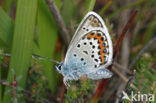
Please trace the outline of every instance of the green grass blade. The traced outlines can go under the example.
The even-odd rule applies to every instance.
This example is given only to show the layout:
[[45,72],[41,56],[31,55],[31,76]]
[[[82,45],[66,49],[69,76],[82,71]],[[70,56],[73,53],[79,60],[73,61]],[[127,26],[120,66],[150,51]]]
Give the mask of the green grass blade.
[[[0,103],[2,103],[2,85],[0,83]],[[0,67],[0,82],[1,80],[1,76],[2,72],[1,69],[1,65]],[[1,59],[1,58],[0,57],[0,59]],[[1,64],[1,61],[0,63]]]
[[108,1],[108,2],[100,11],[99,13],[101,16],[112,3],[112,1]]
[[90,2],[89,6],[88,11],[93,11],[96,1],[97,0],[90,0]]
[[[63,3],[63,5],[61,13],[64,21],[67,27],[69,27],[70,23],[70,21],[72,18],[74,9],[75,9],[74,1],[72,0],[64,0]],[[69,2],[70,2],[70,3],[69,4]],[[66,9],[67,8],[69,9]]]
[[13,35],[14,24],[13,23],[11,19],[5,12],[1,7],[0,10],[0,40],[2,40],[10,49],[11,47]]
[[[18,81],[18,86],[25,87],[26,77],[27,77],[27,73],[30,63],[32,52],[32,47],[34,34],[35,28],[36,16],[37,4],[37,0],[18,0],[17,3],[17,8],[15,24],[14,33],[12,49],[12,55],[10,63],[9,71],[8,76],[8,81],[12,81],[13,79],[13,75],[11,75],[11,69],[13,69],[15,71],[16,77],[22,76],[22,80]],[[7,92],[8,90],[8,86],[5,90],[4,100],[3,103],[9,103],[11,95],[10,96]]]
[[149,24],[149,25],[145,33],[145,37],[146,37],[144,40],[144,45],[150,41],[153,36],[154,38],[155,33],[154,35],[156,24],[156,15],[154,15],[150,23]]
[[4,0],[3,6],[4,10],[8,12],[11,6],[11,2],[12,4],[13,0]]
[[[156,82],[154,82],[154,87],[153,92],[154,98],[155,98],[156,98]],[[156,102],[156,100],[155,99],[153,99],[155,100],[151,102],[154,103]]]
[[[48,7],[45,2],[45,0],[39,0],[39,8],[37,20],[38,30],[38,43],[39,47],[38,49],[34,49],[34,51],[35,53],[40,55],[46,57],[54,58],[55,47],[57,39],[57,28],[54,20],[50,12]],[[42,64],[42,68],[44,68],[43,71],[44,71],[44,75],[45,75],[48,81],[49,86],[48,84],[47,88],[50,88],[53,93],[56,89],[55,88],[57,83],[56,82],[56,77],[55,79],[56,72],[54,68],[53,63],[52,63],[48,61],[41,61],[40,63]]]
[[133,3],[127,5],[119,9],[118,9],[114,12],[107,16],[109,18],[111,18],[115,16],[123,11],[128,9],[129,8],[135,7],[140,5],[146,1],[147,0],[141,0],[137,1]]

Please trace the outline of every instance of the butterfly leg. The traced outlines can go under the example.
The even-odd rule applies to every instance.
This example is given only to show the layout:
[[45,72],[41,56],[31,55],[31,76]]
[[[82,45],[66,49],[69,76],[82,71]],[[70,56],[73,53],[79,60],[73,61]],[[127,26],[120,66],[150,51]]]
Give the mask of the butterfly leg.
[[68,84],[69,78],[68,77],[64,77],[64,79],[63,80],[66,87],[70,87],[69,82]]
[[88,78],[89,79],[96,80],[104,78],[109,78],[114,74],[112,72],[107,69],[97,69],[99,70],[94,70],[90,72],[87,74]]
[[69,82],[68,84],[69,80],[78,80],[78,79],[75,75],[71,74],[69,75],[64,77],[64,81],[63,79],[65,85],[68,87],[70,87]]

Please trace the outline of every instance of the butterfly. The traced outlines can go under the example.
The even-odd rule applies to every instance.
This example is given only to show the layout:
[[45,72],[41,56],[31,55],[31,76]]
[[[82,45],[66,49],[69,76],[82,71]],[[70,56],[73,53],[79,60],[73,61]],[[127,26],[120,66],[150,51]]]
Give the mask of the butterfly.
[[69,45],[65,58],[64,62],[60,62],[58,66],[55,66],[56,70],[63,75],[64,79],[63,80],[65,85],[68,86],[69,86],[68,81],[71,80],[78,80],[83,76],[87,76],[88,79],[96,80],[104,78],[109,78],[114,74],[106,68],[112,64],[112,59],[113,51],[112,42],[106,26],[103,20],[97,13],[93,12],[88,12],[79,25]]

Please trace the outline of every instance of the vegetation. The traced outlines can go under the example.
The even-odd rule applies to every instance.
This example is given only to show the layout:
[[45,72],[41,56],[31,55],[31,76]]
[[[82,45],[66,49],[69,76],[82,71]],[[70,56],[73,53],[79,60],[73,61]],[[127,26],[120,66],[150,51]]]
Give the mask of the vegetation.
[[[51,5],[57,7],[58,11],[51,10],[50,7],[53,0],[0,0],[0,103],[77,103],[93,103],[97,102],[101,103],[117,103],[121,102],[128,103],[136,102],[137,101],[122,100],[123,92],[124,90],[131,99],[131,92],[137,93],[139,92],[145,94],[154,94],[155,99],[152,103],[156,103],[156,46],[155,47],[156,39],[156,0],[128,0],[122,1],[118,0],[114,1],[110,0],[54,0],[54,5]],[[68,43],[67,36],[71,39],[78,25],[84,16],[88,11],[95,11],[103,18],[109,30],[110,35],[112,39],[114,48],[114,59],[113,63],[109,68],[114,74],[112,78],[108,80],[100,80],[96,81],[90,80],[84,77],[77,81],[69,81],[71,87],[66,89],[62,81],[62,76],[55,71],[53,60],[63,61],[67,48]],[[56,19],[54,14],[58,14],[62,19],[62,21]],[[63,21],[64,25],[63,26],[68,32],[63,31],[60,26]],[[138,101],[138,103],[151,103],[150,101]]]

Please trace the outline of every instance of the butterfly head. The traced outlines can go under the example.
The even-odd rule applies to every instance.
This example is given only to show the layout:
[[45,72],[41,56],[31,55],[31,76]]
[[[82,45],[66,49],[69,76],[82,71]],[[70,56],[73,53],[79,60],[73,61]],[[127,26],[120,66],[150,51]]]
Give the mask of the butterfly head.
[[55,66],[56,70],[61,74],[63,74],[63,70],[64,64],[63,62],[60,62],[57,67],[55,64]]

